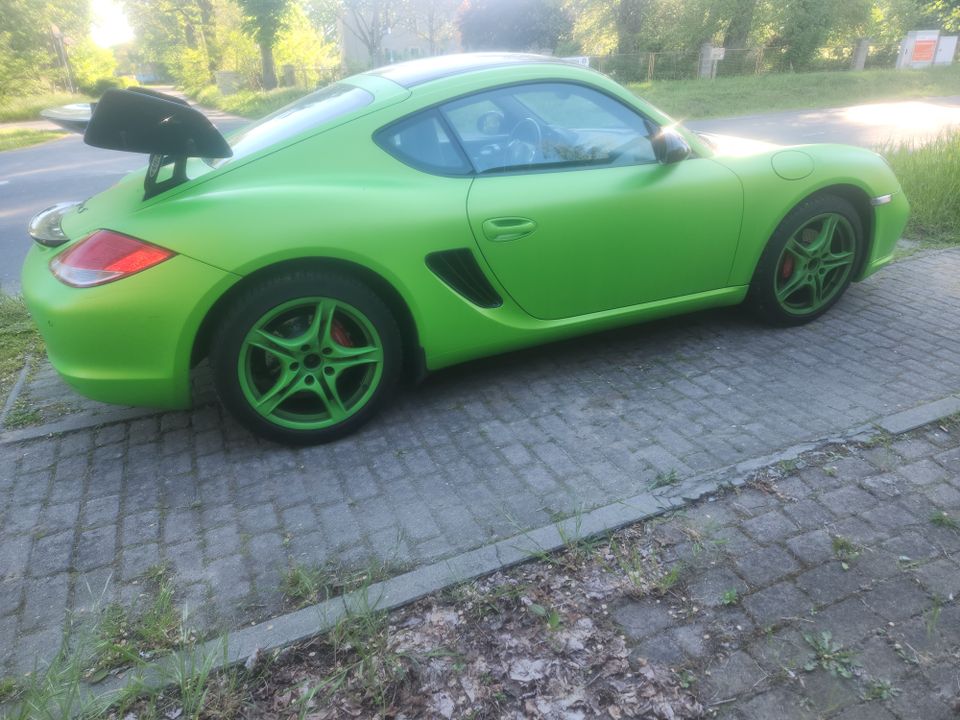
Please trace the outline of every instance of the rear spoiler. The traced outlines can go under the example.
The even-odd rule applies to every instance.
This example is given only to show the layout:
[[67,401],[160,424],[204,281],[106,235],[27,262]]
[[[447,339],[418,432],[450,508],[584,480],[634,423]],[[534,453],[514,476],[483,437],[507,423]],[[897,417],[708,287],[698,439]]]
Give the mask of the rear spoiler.
[[[223,158],[232,156],[232,151],[226,140],[204,115],[179,98],[139,87],[122,90],[108,89],[96,104],[84,133],[84,142],[92,146],[107,149],[149,154],[149,163],[144,182],[144,200],[186,181],[186,161],[188,157]],[[162,181],[157,180],[160,169],[172,162],[174,166],[170,177]]]

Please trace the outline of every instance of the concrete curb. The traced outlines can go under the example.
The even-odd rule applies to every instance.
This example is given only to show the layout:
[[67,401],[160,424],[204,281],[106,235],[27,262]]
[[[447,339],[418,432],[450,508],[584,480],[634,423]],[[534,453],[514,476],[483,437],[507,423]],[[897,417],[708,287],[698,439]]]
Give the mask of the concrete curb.
[[147,665],[128,677],[120,676],[106,680],[95,686],[85,686],[82,693],[88,702],[107,703],[120,693],[136,687],[159,688],[169,684],[179,668],[202,667],[209,662],[214,670],[242,662],[258,653],[269,653],[325,632],[350,613],[360,610],[390,611],[413,602],[435,592],[515,565],[561,548],[573,538],[580,539],[603,535],[681,507],[710,495],[725,487],[740,487],[756,471],[830,444],[868,441],[880,432],[899,434],[941,419],[960,411],[960,395],[953,395],[906,411],[889,415],[874,423],[858,426],[838,435],[794,445],[785,449],[693,477],[663,492],[645,492],[547,526],[543,526],[373,584],[366,588],[285,614],[204,643],[198,647],[163,658]]

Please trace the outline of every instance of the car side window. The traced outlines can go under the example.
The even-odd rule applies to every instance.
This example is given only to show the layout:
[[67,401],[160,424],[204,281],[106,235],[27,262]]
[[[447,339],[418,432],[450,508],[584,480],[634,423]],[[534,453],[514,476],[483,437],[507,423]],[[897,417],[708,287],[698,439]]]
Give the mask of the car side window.
[[441,107],[441,111],[460,141],[477,173],[564,169],[657,163],[651,138],[656,126],[614,98],[585,86],[557,82],[518,85],[481,93],[457,100]]
[[473,170],[456,143],[452,141],[436,111],[432,110],[403,119],[378,131],[374,138],[378,145],[401,161],[417,169],[428,172],[449,175],[469,175]]

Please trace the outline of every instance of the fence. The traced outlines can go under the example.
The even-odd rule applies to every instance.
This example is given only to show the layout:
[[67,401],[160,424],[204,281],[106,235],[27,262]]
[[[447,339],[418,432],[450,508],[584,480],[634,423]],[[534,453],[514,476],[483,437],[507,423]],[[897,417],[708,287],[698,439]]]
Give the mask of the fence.
[[[650,52],[628,55],[590,56],[590,66],[621,81],[642,81],[695,79],[699,77],[747,75],[757,75],[798,70],[811,71],[840,71],[853,69],[857,45],[819,47],[812,57],[804,61],[802,68],[794,66],[789,47],[765,47],[723,50],[723,57],[712,62],[703,56],[710,46],[697,50]],[[870,44],[866,47],[865,68],[894,68],[900,44],[886,45]]]

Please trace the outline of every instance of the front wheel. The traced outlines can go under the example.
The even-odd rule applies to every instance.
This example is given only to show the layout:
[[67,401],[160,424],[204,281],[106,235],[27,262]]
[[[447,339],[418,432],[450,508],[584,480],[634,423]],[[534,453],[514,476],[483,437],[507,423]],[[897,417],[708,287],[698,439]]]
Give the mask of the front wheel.
[[229,308],[213,340],[211,359],[218,394],[226,408],[253,433],[284,444],[312,444],[330,441],[350,433],[371,418],[396,386],[402,358],[400,333],[391,312],[373,291],[350,278],[323,272],[297,272],[275,277],[244,291]]
[[750,302],[760,316],[773,324],[784,326],[804,324],[822,315],[839,300],[851,282],[864,248],[862,223],[854,207],[844,198],[822,194],[799,205],[787,215],[771,238],[758,263],[750,288]]

